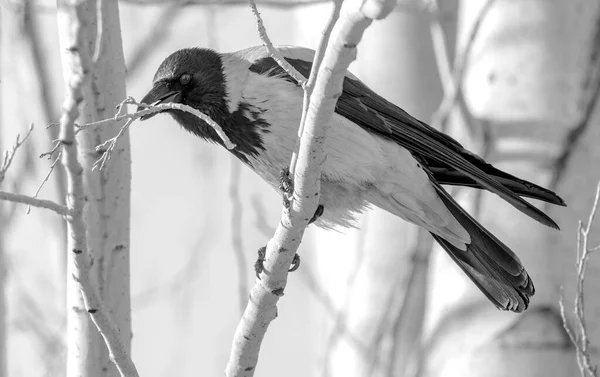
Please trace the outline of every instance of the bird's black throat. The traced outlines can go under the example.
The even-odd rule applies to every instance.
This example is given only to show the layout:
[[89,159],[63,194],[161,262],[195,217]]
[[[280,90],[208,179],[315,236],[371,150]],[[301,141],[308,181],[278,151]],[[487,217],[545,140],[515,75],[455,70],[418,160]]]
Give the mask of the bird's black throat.
[[[243,162],[250,165],[249,157],[254,157],[258,156],[260,152],[265,150],[262,137],[262,134],[268,133],[270,125],[266,122],[262,116],[264,110],[251,105],[247,103],[241,102],[235,112],[231,113],[226,109],[219,111],[212,109],[208,110],[200,108],[198,109],[207,115],[221,127],[232,143],[237,146],[229,151]],[[169,111],[176,121],[185,129],[197,136],[208,141],[223,145],[224,144],[220,137],[212,127],[202,120],[194,115],[183,111],[173,110],[175,111]]]

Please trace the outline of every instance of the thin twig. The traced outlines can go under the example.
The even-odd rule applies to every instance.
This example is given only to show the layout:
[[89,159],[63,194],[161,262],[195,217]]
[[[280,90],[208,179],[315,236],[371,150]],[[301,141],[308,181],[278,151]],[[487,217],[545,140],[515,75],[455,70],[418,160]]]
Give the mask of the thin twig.
[[10,166],[17,151],[29,137],[34,127],[33,123],[31,123],[29,128],[23,139],[18,133],[15,142],[9,150],[5,151],[4,157],[0,166],[0,185],[5,177],[6,172]]
[[285,60],[283,56],[273,45],[266,31],[261,17],[254,0],[248,0],[250,6],[253,14],[255,16],[258,33],[260,38],[270,55],[279,65],[282,68],[302,87],[304,87],[306,83],[306,78]]
[[[119,112],[112,118],[102,120],[78,126],[75,132],[77,134],[91,127],[99,127],[126,119],[127,121],[121,128],[115,137],[109,139],[96,147],[96,151],[104,151],[99,160],[94,165],[94,169],[103,169],[107,161],[110,160],[112,152],[118,140],[129,128],[133,121],[144,116],[167,110],[178,110],[190,113],[198,117],[212,127],[220,137],[227,149],[232,149],[236,147],[230,140],[220,126],[207,115],[192,107],[184,104],[174,103],[162,103],[155,105],[139,104],[133,97],[129,97],[119,104]],[[124,113],[126,109],[126,105],[134,105],[143,107],[142,110],[132,113]]]
[[577,257],[576,261],[577,275],[577,279],[576,292],[574,302],[574,310],[575,320],[577,331],[572,330],[568,323],[567,318],[565,313],[564,300],[562,293],[559,302],[563,326],[576,349],[577,360],[582,377],[597,377],[597,367],[592,365],[589,348],[590,344],[588,336],[584,307],[584,285],[585,275],[589,258],[592,252],[600,249],[600,245],[590,248],[588,243],[588,239],[597,211],[600,198],[600,181],[596,189],[595,198],[585,228],[580,220],[578,224],[577,237]]
[[[57,164],[60,160],[62,154],[62,150],[61,150],[51,165],[49,169],[49,170],[36,190],[33,196],[33,198],[37,198],[40,192],[44,185],[49,179],[55,168]],[[31,208],[31,206],[28,206],[26,213],[26,214],[30,214]]]
[[0,191],[0,200],[8,201],[25,204],[35,207],[48,209],[53,211],[60,215],[64,216],[69,214],[69,210],[64,206],[57,203],[53,201],[35,198],[30,196]]
[[129,118],[121,128],[117,134],[117,135],[96,146],[96,152],[103,152],[101,157],[96,161],[94,162],[92,170],[103,170],[107,161],[110,160],[113,151],[116,144],[119,139],[128,129],[135,119]]
[[48,152],[45,152],[39,155],[39,158],[43,158],[46,157],[49,159],[51,159],[55,152],[61,147],[62,147],[62,142],[61,144],[60,140],[53,140],[54,145],[52,149]]

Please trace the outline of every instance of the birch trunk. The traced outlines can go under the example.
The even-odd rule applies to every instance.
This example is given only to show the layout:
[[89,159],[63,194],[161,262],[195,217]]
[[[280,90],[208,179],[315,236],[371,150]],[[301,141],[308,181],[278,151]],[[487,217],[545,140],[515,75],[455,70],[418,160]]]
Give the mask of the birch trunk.
[[[434,289],[438,288],[434,325],[429,342],[424,376],[486,376],[490,377],[549,376],[574,376],[578,374],[573,349],[562,327],[558,305],[561,285],[566,285],[566,297],[573,298],[576,227],[578,219],[587,219],[596,183],[600,177],[598,169],[589,167],[598,163],[600,155],[597,146],[600,136],[599,127],[588,127],[585,136],[578,144],[555,189],[568,203],[568,208],[543,206],[562,228],[561,233],[547,228],[522,215],[494,195],[483,195],[480,204],[474,206],[474,195],[462,196],[460,202],[480,209],[475,215],[484,225],[517,253],[535,283],[536,293],[528,310],[520,315],[497,311],[473,285],[469,283],[449,260],[441,259],[435,275]],[[489,125],[490,140],[488,148],[478,150],[498,167],[511,173],[545,186],[550,186],[557,160],[564,147],[566,137],[582,116],[583,90],[593,45],[599,43],[593,39],[594,28],[598,21],[598,2],[589,0],[532,0],[528,1],[496,1],[485,19],[472,51],[471,64],[464,81],[465,96],[475,116]],[[591,340],[600,340],[600,302],[598,294],[600,275],[591,273],[588,277],[587,309]],[[485,1],[461,1],[461,31],[459,40],[463,42]],[[591,257],[590,269],[600,268],[600,261]]]
[[[412,368],[420,340],[425,309],[425,297],[428,259],[432,239],[427,235],[420,237],[418,228],[382,210],[375,209],[362,218],[358,227],[362,229],[337,232],[319,230],[314,240],[314,254],[317,277],[337,311],[337,316],[324,324],[326,337],[320,353],[322,361],[318,366],[316,376],[403,376]],[[439,102],[441,92],[428,29],[428,20],[425,14],[397,10],[383,22],[374,23],[363,39],[356,62],[350,70],[379,93],[421,119],[428,121]],[[315,13],[328,15],[327,11],[316,12],[314,7],[298,11],[299,25],[310,17],[313,23]],[[315,23],[306,24],[313,28]]]
[[[88,249],[94,261],[91,272],[110,315],[120,330],[121,337],[129,353],[131,336],[131,324],[129,262],[129,234],[131,165],[128,133],[120,138],[107,167],[102,171],[92,171],[92,165],[101,155],[94,147],[116,134],[122,125],[114,123],[110,126],[104,126],[80,133],[77,138],[79,157],[83,170],[87,202],[84,215],[88,230]],[[89,49],[86,53],[96,58],[90,73],[90,84],[86,86],[83,101],[80,106],[81,115],[78,122],[82,124],[112,117],[116,111],[116,105],[125,98],[125,69],[120,29],[118,3],[114,1],[98,0],[103,2],[89,1],[85,4],[83,25],[85,37],[84,47]],[[70,263],[67,275],[68,345],[67,375],[91,377],[100,376],[118,376],[118,372],[109,359],[105,344],[85,310],[79,287],[72,278],[73,267]],[[67,35],[73,21],[66,10],[74,5],[59,0],[58,24],[65,79],[68,83],[72,75],[69,63],[70,55]]]

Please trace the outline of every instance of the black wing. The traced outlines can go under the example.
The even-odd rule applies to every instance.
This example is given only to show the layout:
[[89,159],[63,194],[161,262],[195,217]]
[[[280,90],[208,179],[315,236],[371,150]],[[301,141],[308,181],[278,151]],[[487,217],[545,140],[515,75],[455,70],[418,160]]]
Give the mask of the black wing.
[[[338,100],[335,111],[370,132],[392,141],[408,150],[426,164],[434,179],[442,184],[459,185],[488,190],[498,195],[522,212],[545,225],[558,229],[558,225],[544,213],[520,197],[525,196],[560,205],[565,205],[564,201],[551,191],[496,169],[481,158],[468,151],[459,143],[449,136],[416,119],[400,108],[377,94],[357,79],[346,77],[343,86],[343,91]],[[297,82],[283,71],[271,57],[255,61],[250,70],[257,73],[283,77],[292,82]],[[299,59],[285,59],[303,75],[308,76],[312,63]]]

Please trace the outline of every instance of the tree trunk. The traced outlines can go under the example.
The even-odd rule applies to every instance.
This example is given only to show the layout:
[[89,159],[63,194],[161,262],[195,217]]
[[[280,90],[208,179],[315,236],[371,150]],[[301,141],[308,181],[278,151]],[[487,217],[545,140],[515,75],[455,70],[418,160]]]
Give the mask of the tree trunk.
[[[487,228],[517,253],[535,283],[536,293],[529,308],[524,314],[518,315],[497,311],[447,258],[440,258],[435,276],[433,309],[434,313],[433,329],[427,344],[428,355],[422,376],[573,376],[577,374],[573,349],[562,327],[558,305],[561,285],[567,284],[566,297],[573,297],[576,226],[578,218],[586,220],[598,175],[597,170],[590,172],[585,164],[598,160],[599,154],[596,147],[600,134],[597,127],[588,127],[586,139],[579,144],[571,161],[555,189],[569,205],[568,209],[540,205],[561,225],[561,232],[546,228],[518,212],[496,196],[483,194],[478,204],[474,191],[461,196],[461,202],[471,209],[479,208],[475,214]],[[550,186],[556,162],[562,151],[566,136],[581,117],[582,88],[590,60],[590,51],[594,44],[593,29],[599,21],[597,1],[532,0],[528,1],[495,1],[483,23],[471,54],[471,62],[464,81],[465,97],[475,117],[481,121],[487,140],[478,151],[499,168],[543,186]],[[485,2],[461,1],[460,40],[463,44]],[[596,296],[588,295],[587,310],[592,339],[599,339],[600,301]],[[600,285],[598,274],[588,274],[590,291],[596,293]],[[597,259],[590,264],[600,266]]]
[[[99,292],[115,324],[119,327],[122,339],[130,352],[131,324],[129,262],[129,232],[131,164],[129,146],[129,137],[127,133],[121,138],[112,154],[112,158],[103,171],[92,171],[93,164],[101,156],[101,152],[96,152],[95,147],[116,134],[122,124],[115,124],[96,128],[78,134],[79,157],[83,170],[87,202],[84,215],[88,228],[88,249],[94,261],[91,272],[99,288]],[[125,69],[120,29],[118,2],[103,0],[101,5],[89,0],[85,5],[84,24],[86,39],[84,46],[89,47],[88,53],[96,59],[90,72],[91,78],[80,107],[81,115],[78,123],[83,124],[115,116],[117,104],[126,97],[125,84]],[[72,271],[67,273],[68,346],[67,376],[118,376],[118,372],[109,359],[105,344],[85,310],[79,288],[72,278]],[[59,30],[64,70],[67,83],[71,76],[70,67],[65,66],[68,61],[69,47],[63,36],[72,25],[68,13],[63,11],[72,5],[59,2]]]

